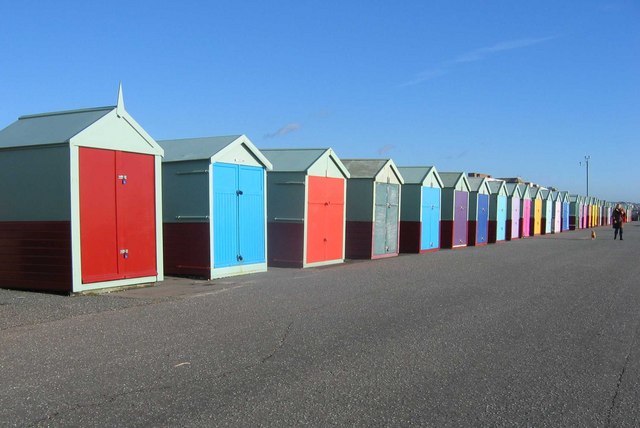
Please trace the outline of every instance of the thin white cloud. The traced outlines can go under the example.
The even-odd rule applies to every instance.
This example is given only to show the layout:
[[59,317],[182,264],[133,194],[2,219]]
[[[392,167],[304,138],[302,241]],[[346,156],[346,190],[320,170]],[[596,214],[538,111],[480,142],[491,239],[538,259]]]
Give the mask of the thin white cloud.
[[459,55],[453,59],[444,62],[435,68],[418,73],[413,79],[400,85],[402,87],[411,86],[439,77],[448,73],[451,68],[467,63],[480,61],[498,53],[529,47],[555,39],[558,36],[546,36],[548,37],[518,39],[500,42],[493,45],[480,48]]
[[434,70],[429,70],[419,73],[411,80],[400,85],[402,87],[410,86],[418,84],[444,75],[447,71],[443,69],[432,69]]
[[542,43],[554,39],[556,36],[547,36],[549,37],[537,38],[529,38],[507,41],[501,42],[490,46],[477,49],[463,54],[454,59],[451,64],[454,64],[479,61],[493,54],[506,51],[524,48]]
[[284,136],[293,132],[295,132],[301,129],[301,124],[296,122],[292,122],[287,124],[276,131],[272,133],[265,134],[264,137],[266,139],[280,137]]
[[396,148],[396,146],[392,144],[387,144],[377,149],[377,151],[379,155],[383,155],[388,153],[392,151]]

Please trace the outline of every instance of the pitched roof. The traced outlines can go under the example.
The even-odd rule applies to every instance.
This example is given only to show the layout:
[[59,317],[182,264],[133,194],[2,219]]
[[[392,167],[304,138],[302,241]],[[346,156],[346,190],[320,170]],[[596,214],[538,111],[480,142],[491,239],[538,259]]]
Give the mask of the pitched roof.
[[404,179],[392,159],[342,159],[343,163],[350,173],[350,178],[356,178],[375,179],[382,170],[388,165],[391,170],[401,184],[404,184]]
[[502,180],[489,180],[488,183],[489,186],[492,194],[497,193],[498,193],[503,186],[505,186],[505,182]]
[[459,181],[461,176],[465,176],[466,175],[462,172],[441,172],[440,174],[444,187],[451,187],[455,186],[458,181]]
[[428,175],[433,171],[436,179],[441,187],[443,184],[439,174],[434,166],[411,166],[409,167],[398,167],[399,172],[401,173],[404,179],[405,184],[422,184]]
[[388,161],[388,159],[342,159],[343,164],[346,166],[350,173],[352,178],[374,178],[382,169]]
[[324,156],[331,160],[340,171],[345,178],[349,178],[350,174],[348,170],[332,149],[328,148],[313,149],[309,148],[298,148],[296,149],[262,149],[261,152],[272,165],[272,171],[277,172],[307,172],[318,160]]
[[308,170],[329,148],[324,148],[322,149],[262,149],[261,151],[272,164],[273,166],[273,171],[284,172],[298,172]]
[[507,194],[512,197],[516,195],[517,192],[518,198],[522,198],[522,191],[517,183],[506,183]]
[[68,142],[76,135],[116,108],[114,106],[56,112],[23,116],[4,129],[0,131],[0,148],[32,146],[56,144],[60,144]]
[[531,191],[530,186],[529,186],[525,184],[517,184],[518,187],[523,198],[525,197],[525,193],[530,199],[531,197]]
[[230,136],[223,136],[196,138],[161,140],[156,141],[164,148],[165,154],[164,161],[191,160],[205,159],[210,158],[236,140],[242,135],[232,135]]
[[470,189],[470,191],[474,192],[478,192],[483,185],[487,180],[483,177],[468,177],[467,179],[469,183]]

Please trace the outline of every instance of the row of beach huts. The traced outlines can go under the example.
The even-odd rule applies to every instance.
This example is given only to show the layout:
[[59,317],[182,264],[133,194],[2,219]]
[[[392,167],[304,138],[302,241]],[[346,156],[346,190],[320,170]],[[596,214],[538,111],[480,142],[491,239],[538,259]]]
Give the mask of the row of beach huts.
[[216,278],[263,271],[272,266],[304,268],[339,263],[347,259],[377,259],[404,254],[482,245],[609,224],[614,203],[518,181],[461,172],[438,172],[434,166],[398,166],[390,159],[342,159],[331,149],[257,149],[245,135],[156,141],[126,112],[120,90],[116,106],[23,116],[0,132],[0,287],[72,293],[163,281],[164,274]]

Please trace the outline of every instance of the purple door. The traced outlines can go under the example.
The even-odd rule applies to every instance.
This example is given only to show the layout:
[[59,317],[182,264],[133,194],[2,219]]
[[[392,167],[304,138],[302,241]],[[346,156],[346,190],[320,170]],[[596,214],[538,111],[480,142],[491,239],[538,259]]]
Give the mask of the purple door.
[[517,239],[519,236],[520,214],[520,198],[516,197],[512,197],[512,207],[511,220],[512,224],[511,233],[511,239]]
[[467,242],[468,200],[468,193],[463,191],[455,191],[454,231],[453,232],[453,247],[467,246]]

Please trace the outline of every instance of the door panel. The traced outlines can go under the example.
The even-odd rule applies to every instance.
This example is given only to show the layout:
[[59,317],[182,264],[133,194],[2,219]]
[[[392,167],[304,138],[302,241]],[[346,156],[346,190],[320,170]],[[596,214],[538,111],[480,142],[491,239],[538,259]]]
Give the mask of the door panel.
[[380,183],[375,183],[376,195],[373,239],[374,243],[373,250],[373,255],[393,254],[398,252],[398,237],[399,207],[400,189],[398,184]]
[[496,233],[497,231],[496,240],[506,240],[506,218],[507,200],[506,196],[498,195],[497,200],[497,209],[496,218],[497,226]]
[[542,200],[538,199],[535,199],[534,204],[534,227],[533,234],[537,235],[541,233],[541,229],[542,209]]
[[488,242],[488,229],[489,207],[489,195],[479,194],[478,197],[478,220],[476,232],[476,242],[479,244],[484,244]]
[[117,176],[127,177],[116,181],[118,242],[121,251],[126,248],[127,253],[118,257],[119,263],[119,269],[125,278],[131,278],[157,275],[156,260],[156,228],[155,205],[155,160],[152,155],[148,155],[124,152],[116,152]]
[[81,261],[82,283],[88,283],[111,280],[122,278],[118,270],[118,252],[116,210],[115,164],[116,160],[114,151],[87,148],[79,148],[80,223]]
[[467,245],[467,231],[468,227],[467,223],[468,219],[468,193],[463,191],[455,191],[455,214],[454,223],[453,246],[462,246]]
[[427,187],[422,187],[422,215],[421,224],[422,228],[421,233],[420,249],[425,250],[434,249],[439,247],[439,232],[440,210],[440,189]]
[[382,205],[377,202],[383,197],[386,202],[386,189],[386,188],[379,189],[376,185],[376,198],[374,223],[373,238],[374,243],[373,248],[373,255],[379,255],[386,254],[386,236],[387,210],[386,203]]
[[308,181],[308,207],[307,242],[307,263],[343,259],[344,237],[344,180],[339,178],[309,176]]
[[264,188],[264,169],[259,167],[238,166],[238,177],[239,189],[241,193],[238,197],[238,207],[239,247],[238,251],[242,259],[238,262],[244,264],[265,262],[265,239]]
[[522,201],[521,223],[523,231],[523,236],[530,236],[530,230],[531,200],[526,199]]
[[157,275],[156,258],[155,179],[155,160],[153,156],[125,152],[88,148],[79,148],[80,204],[80,233],[83,283],[88,283],[118,279]]
[[400,186],[397,184],[387,184],[387,199],[388,203],[387,208],[388,210],[386,218],[386,241],[387,253],[392,254],[398,252],[399,230],[399,218]]
[[521,216],[520,215],[520,198],[514,197],[512,199],[512,211],[511,215],[512,225],[512,238],[518,238],[519,234],[520,220]]
[[239,249],[238,248],[238,197],[237,193],[238,187],[238,170],[236,165],[220,163],[216,163],[213,167],[213,253],[213,262],[215,268],[234,266],[238,264]]
[[326,236],[325,257],[326,260],[335,260],[343,258],[344,240],[344,205],[345,201],[344,192],[344,180],[339,178],[325,178],[325,183],[327,191],[327,202],[325,215],[325,238]]

